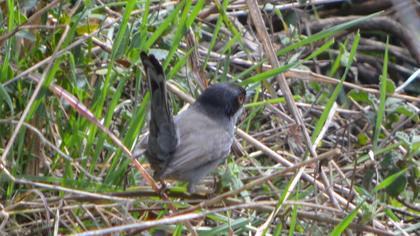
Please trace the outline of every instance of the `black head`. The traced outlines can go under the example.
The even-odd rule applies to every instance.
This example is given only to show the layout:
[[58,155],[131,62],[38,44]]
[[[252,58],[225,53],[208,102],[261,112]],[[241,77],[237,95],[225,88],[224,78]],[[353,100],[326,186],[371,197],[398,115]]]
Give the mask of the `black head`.
[[206,89],[199,97],[196,101],[207,111],[212,114],[225,114],[229,118],[233,117],[236,113],[242,106],[245,101],[246,93],[245,89],[236,84],[230,83],[218,83],[220,84],[215,84]]

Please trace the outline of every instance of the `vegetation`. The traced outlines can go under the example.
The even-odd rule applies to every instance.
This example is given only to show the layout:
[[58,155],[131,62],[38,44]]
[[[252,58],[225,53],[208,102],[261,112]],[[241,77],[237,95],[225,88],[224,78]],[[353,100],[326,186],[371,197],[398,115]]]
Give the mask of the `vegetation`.
[[[420,85],[416,71],[420,63],[418,6],[415,2],[382,0],[352,1],[328,0],[296,1],[220,1],[78,0],[27,0],[23,1],[3,0],[0,4],[0,147],[1,192],[0,233],[6,235],[108,234],[113,233],[134,234],[165,231],[174,235],[291,235],[390,234],[415,235],[419,233],[420,205],[420,130],[419,121]],[[154,54],[164,65],[174,115],[178,112],[208,85],[225,81],[233,81],[246,87],[249,98],[237,128],[237,142],[231,154],[214,176],[206,179],[199,193],[188,195],[184,183],[169,181],[166,192],[151,178],[149,164],[143,159],[133,159],[130,150],[147,130],[149,92],[140,58],[142,50]]]

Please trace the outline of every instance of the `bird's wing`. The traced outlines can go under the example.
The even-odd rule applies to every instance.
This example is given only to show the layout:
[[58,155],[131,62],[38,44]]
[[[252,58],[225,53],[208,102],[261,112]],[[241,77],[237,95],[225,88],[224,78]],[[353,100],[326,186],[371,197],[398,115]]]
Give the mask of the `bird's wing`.
[[199,167],[207,163],[223,159],[229,154],[233,139],[233,133],[226,128],[226,125],[221,124],[198,111],[190,108],[176,117],[175,122],[180,135],[179,144],[172,158],[163,172],[163,177],[168,176],[175,172],[191,170]]

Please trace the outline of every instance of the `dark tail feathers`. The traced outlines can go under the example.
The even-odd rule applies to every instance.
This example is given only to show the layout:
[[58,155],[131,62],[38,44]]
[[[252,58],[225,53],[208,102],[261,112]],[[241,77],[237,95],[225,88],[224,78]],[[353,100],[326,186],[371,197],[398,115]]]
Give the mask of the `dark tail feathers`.
[[149,132],[148,143],[146,152],[146,156],[155,172],[156,175],[163,169],[171,155],[175,150],[178,143],[178,139],[175,126],[169,105],[167,99],[165,77],[163,69],[158,60],[152,55],[148,55],[142,52],[141,57],[148,80],[151,93],[151,114],[149,126]]

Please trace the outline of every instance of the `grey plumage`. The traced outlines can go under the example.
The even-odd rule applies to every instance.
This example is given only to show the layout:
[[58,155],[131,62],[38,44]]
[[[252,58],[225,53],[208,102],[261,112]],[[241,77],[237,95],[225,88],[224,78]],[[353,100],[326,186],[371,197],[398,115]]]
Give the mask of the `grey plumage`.
[[216,168],[229,154],[234,137],[234,126],[240,113],[245,93],[244,89],[236,85],[228,83],[218,84],[212,86],[203,92],[194,104],[173,119],[167,102],[165,81],[163,71],[158,61],[152,56],[141,54],[142,59],[149,82],[152,95],[151,104],[151,116],[149,124],[149,136],[135,147],[134,156],[138,155],[140,149],[146,149],[145,155],[155,172],[154,176],[158,179],[171,178],[188,182],[188,192],[194,192],[194,185]]
[[234,136],[234,123],[228,119],[214,119],[206,115],[198,103],[195,103],[192,107],[175,117],[175,124],[179,134],[180,141],[173,155],[171,160],[166,166],[164,171],[157,176],[160,178],[165,178],[169,177],[189,182],[189,191],[192,192],[195,184],[202,178],[217,167],[223,161],[230,151]]

